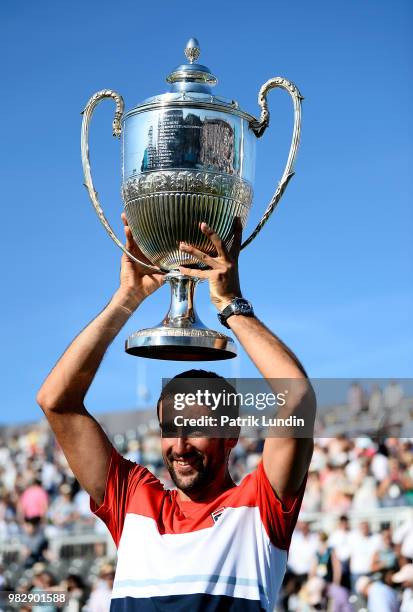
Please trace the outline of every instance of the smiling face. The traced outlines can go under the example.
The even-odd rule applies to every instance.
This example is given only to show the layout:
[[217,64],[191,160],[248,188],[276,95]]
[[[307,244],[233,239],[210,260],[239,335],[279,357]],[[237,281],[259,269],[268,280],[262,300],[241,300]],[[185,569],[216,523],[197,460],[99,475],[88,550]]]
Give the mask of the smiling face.
[[227,446],[228,440],[213,438],[162,438],[161,443],[163,459],[173,481],[178,488],[185,492],[199,492],[206,489],[214,481],[224,480],[228,462],[229,450]]
[[[212,485],[218,488],[223,485],[228,475],[228,463],[229,455],[238,440],[225,438],[199,437],[187,437],[177,430],[178,437],[161,437],[161,447],[164,464],[177,488],[186,493],[203,493]],[[196,406],[185,416],[199,416],[207,413],[204,407]],[[162,403],[161,401],[159,412],[160,423],[162,423]]]

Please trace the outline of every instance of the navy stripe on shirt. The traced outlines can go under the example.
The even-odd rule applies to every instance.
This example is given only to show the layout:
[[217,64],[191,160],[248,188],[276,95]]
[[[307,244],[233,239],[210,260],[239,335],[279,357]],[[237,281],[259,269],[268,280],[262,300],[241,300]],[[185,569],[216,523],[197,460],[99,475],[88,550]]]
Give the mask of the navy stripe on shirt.
[[201,612],[260,612],[264,611],[259,600],[251,600],[223,595],[214,595],[202,593],[196,594],[157,596],[148,598],[136,598],[132,597],[116,598],[111,600],[110,612]]

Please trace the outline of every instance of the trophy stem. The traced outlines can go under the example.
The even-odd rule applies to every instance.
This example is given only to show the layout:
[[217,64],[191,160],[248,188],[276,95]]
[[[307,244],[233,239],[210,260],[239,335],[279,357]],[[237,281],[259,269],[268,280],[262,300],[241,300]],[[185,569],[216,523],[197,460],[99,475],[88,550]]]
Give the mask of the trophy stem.
[[126,342],[125,350],[130,354],[149,358],[182,361],[197,361],[222,360],[235,357],[237,353],[234,341],[223,333],[212,330],[206,327],[197,315],[194,304],[194,298],[195,288],[202,279],[186,276],[176,271],[171,271],[165,276],[171,287],[171,300],[168,312],[159,326],[140,330],[129,337]]
[[177,273],[171,272],[166,275],[166,279],[169,283],[171,288],[171,299],[169,311],[162,322],[162,326],[181,328],[195,327],[205,329],[205,327],[197,315],[194,304],[194,297],[195,289],[200,279],[194,277],[190,277]]

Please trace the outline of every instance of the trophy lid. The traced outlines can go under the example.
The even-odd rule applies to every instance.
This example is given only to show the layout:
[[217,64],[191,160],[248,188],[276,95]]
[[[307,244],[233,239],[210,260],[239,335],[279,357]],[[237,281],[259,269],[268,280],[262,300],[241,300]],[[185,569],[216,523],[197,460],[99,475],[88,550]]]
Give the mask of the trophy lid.
[[212,73],[209,68],[196,62],[200,54],[200,46],[198,40],[192,36],[189,40],[184,51],[187,59],[188,63],[180,65],[171,72],[165,80],[172,85],[171,92],[194,92],[211,94],[211,86],[215,86],[217,82],[217,78]]
[[207,108],[217,112],[221,111],[243,117],[248,121],[253,121],[254,117],[243,111],[235,100],[228,100],[212,93],[211,87],[215,86],[218,81],[216,77],[207,66],[196,63],[200,53],[200,46],[197,38],[190,38],[184,50],[188,63],[179,65],[166,78],[167,82],[171,84],[171,88],[169,92],[149,97],[125,114],[123,120],[135,114],[162,108],[181,106],[195,108]]

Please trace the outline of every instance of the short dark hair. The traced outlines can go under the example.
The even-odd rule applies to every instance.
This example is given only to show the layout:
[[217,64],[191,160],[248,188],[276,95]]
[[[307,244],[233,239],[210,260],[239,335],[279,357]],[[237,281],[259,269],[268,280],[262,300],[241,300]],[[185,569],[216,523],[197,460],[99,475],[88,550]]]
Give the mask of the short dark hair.
[[220,380],[231,388],[231,393],[235,393],[235,389],[226,379],[215,372],[209,372],[206,370],[193,370],[187,370],[178,374],[169,380],[163,388],[160,395],[156,405],[156,413],[158,416],[158,422],[159,420],[159,410],[161,403],[166,397],[172,393],[172,390],[176,391],[176,381],[182,378],[212,378],[216,380]]
[[[180,379],[208,379],[218,381],[219,387],[228,394],[237,394],[235,387],[227,380],[214,372],[201,369],[191,369],[178,374],[168,381],[163,387],[157,403],[157,411],[158,421],[160,421],[159,415],[160,405],[164,399],[176,392]],[[235,407],[238,416],[238,402]]]

